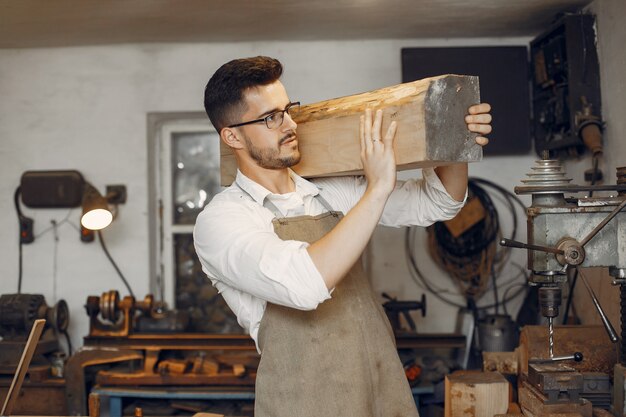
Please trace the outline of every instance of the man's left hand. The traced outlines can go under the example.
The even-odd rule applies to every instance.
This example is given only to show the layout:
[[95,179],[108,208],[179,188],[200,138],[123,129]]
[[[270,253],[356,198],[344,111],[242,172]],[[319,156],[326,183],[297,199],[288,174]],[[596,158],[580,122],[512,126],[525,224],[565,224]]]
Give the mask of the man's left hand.
[[470,131],[479,134],[476,138],[476,143],[481,146],[487,145],[489,141],[486,137],[482,136],[489,134],[492,130],[491,124],[492,118],[490,112],[492,107],[487,103],[475,104],[468,109],[469,114],[465,116],[465,121]]

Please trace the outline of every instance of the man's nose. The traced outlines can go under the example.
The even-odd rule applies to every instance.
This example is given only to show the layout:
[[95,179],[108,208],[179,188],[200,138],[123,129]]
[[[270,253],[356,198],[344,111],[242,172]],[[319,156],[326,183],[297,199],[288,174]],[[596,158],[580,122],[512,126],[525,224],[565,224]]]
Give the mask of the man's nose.
[[283,125],[283,129],[288,130],[294,130],[297,128],[297,124],[293,119],[289,113],[285,112],[284,115]]

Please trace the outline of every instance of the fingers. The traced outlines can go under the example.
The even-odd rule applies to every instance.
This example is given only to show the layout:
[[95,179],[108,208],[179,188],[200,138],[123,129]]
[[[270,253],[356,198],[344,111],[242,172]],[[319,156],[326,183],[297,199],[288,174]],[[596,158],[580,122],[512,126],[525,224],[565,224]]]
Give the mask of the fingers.
[[471,132],[478,133],[484,135],[491,133],[492,129],[491,125],[487,124],[478,124],[470,123],[472,124],[468,124],[468,128]]
[[382,135],[383,109],[377,109],[374,116],[371,109],[366,109],[363,115],[360,116],[360,135],[361,149],[368,152],[381,145],[389,145],[393,146],[393,143],[397,129],[397,122],[395,121],[391,122],[383,138]]
[[489,142],[489,141],[486,137],[478,136],[477,136],[475,140],[475,141],[478,145],[483,146],[487,145]]
[[362,114],[360,117],[360,125],[359,130],[360,138],[361,150],[362,152],[366,149],[365,134],[365,130],[364,132],[365,126],[365,118]]
[[381,141],[381,135],[382,119],[383,113],[381,109],[378,109],[375,116],[374,121],[372,128],[372,141],[377,142]]
[[[465,122],[467,123],[468,129],[472,132],[484,135],[491,133],[492,129],[491,125],[492,117],[490,113],[491,107],[488,103],[482,103],[477,105],[471,106],[468,110],[469,114],[465,116]],[[486,141],[488,139],[482,138]]]
[[474,105],[469,108],[468,111],[470,115],[473,115],[481,113],[487,113],[491,111],[491,106],[487,103],[479,103],[481,104]]
[[365,139],[367,143],[366,144],[368,147],[371,146],[372,134],[372,113],[371,109],[366,109],[365,112]]
[[491,114],[487,113],[486,114],[468,115],[465,116],[465,120],[467,124],[474,123],[478,123],[487,124],[492,122],[492,118]]
[[397,123],[398,122],[395,121],[391,122],[388,128],[384,138],[384,143],[386,147],[393,147],[395,136],[397,129]]

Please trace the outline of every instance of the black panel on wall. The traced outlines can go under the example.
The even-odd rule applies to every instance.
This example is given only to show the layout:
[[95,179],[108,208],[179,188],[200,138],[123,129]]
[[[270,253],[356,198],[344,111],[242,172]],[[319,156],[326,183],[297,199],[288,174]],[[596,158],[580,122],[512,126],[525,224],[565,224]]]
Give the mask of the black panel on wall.
[[517,155],[530,153],[531,147],[529,89],[528,72],[527,47],[465,47],[443,48],[402,48],[402,82],[408,82],[438,75],[449,74],[476,75],[480,78],[481,101],[492,104],[493,131],[489,136],[490,142],[484,149],[484,155]]

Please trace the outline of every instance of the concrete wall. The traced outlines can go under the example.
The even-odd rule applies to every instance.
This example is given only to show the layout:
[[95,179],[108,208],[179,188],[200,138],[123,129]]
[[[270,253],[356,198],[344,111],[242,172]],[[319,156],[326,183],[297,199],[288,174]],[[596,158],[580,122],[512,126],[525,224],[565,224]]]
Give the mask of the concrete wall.
[[[350,42],[336,42],[201,44],[161,44],[63,48],[0,50],[0,214],[0,293],[14,293],[17,288],[18,264],[18,227],[12,198],[23,171],[35,169],[77,169],[102,192],[106,184],[127,184],[129,201],[119,209],[119,217],[104,233],[109,250],[128,279],[138,297],[143,297],[150,289],[148,238],[148,217],[146,113],[202,110],[202,91],[208,77],[219,65],[235,57],[265,54],[280,58],[287,68],[283,80],[292,98],[306,103],[395,84],[401,81],[400,47],[424,46],[525,45],[529,39],[512,39],[418,40],[397,40]],[[35,219],[36,242],[24,246],[23,293],[43,293],[50,305],[62,298],[69,302],[71,317],[70,333],[76,347],[89,329],[83,306],[88,295],[97,295],[114,288],[125,294],[124,287],[98,245],[81,243],[78,236],[79,209],[69,211],[62,209],[36,210],[25,208],[25,214]],[[418,298],[422,292],[411,280],[405,265],[403,230],[380,229],[369,250],[372,280],[377,290],[384,290],[402,299]],[[512,190],[535,158],[528,156],[488,158],[471,166],[471,175],[487,177]],[[453,331],[456,309],[429,298],[429,313],[417,323],[421,331]],[[455,290],[450,280],[434,266],[424,251],[418,255],[419,262],[432,279],[454,296]],[[514,260],[522,266],[525,258],[520,252]],[[50,220],[57,220],[57,240]],[[512,275],[517,270],[513,267],[507,274]],[[511,223],[504,220],[507,229]]]

